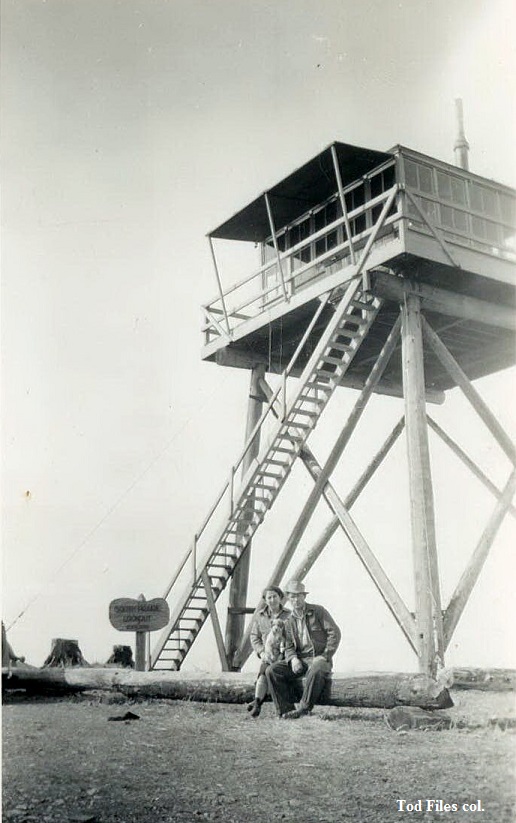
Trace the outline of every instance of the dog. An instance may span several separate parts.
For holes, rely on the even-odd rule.
[[[284,621],[278,618],[274,618],[271,622],[271,628],[264,644],[264,651],[260,658],[270,664],[276,662],[283,654],[285,646],[285,626]]]

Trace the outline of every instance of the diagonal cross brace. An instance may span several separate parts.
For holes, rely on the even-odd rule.
[[[441,439],[459,458],[471,471],[484,486],[492,493],[495,498],[500,499],[503,492],[498,488],[462,448],[427,414],[428,424]],[[511,504],[507,511],[514,517],[516,517],[516,508]]]
[[[479,576],[495,537],[508,510],[516,489],[516,469],[514,469],[509,478],[502,494],[495,507],[480,539],[447,607],[444,618],[444,629],[445,649],[449,644],[451,638]]]
[[[386,341],[378,358],[369,375],[348,419],[331,452],[306,502],[295,526],[288,540],[282,555],[276,566],[271,578],[280,581],[288,565],[323,492],[325,486],[331,474],[335,468],[359,421],[374,390],[375,386],[381,377],[397,344],[400,332],[401,322],[401,317],[398,317]]]
[[[404,427],[404,417],[402,417],[350,491],[343,502],[345,509],[350,510],[399,437]],[[316,561],[331,538],[337,530],[340,524],[339,518],[335,515],[326,526],[292,575],[293,579],[304,579]]]
[[[423,316],[422,318],[423,331],[428,342],[447,371],[461,389],[475,410],[514,465],[516,465],[516,448],[512,441],[455,359]]]
[[[417,653],[416,627],[414,619],[373,552],[338,495],[328,481],[324,492],[324,496],[330,507],[335,512],[341,526],[383,599],[395,618],[412,648]],[[307,454],[303,460],[313,478],[317,482],[323,471],[312,454]],[[299,456],[303,457],[303,451],[307,451],[305,447]]]
[[[401,314],[396,321],[369,375],[350,415],[346,424],[320,474],[291,535],[271,576],[269,585],[278,585],[294,553],[300,538],[321,496],[325,494],[325,490],[328,480],[352,434],[362,414],[396,347],[400,333],[401,319]],[[250,653],[249,642],[250,626],[244,634],[240,646],[235,655],[235,665],[243,665]],[[272,391],[266,382],[262,380],[261,385],[267,395]],[[305,444],[304,449],[299,453],[303,460],[303,454],[310,453]]]

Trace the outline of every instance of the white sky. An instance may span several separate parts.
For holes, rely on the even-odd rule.
[[[37,666],[43,662],[53,637],[76,637],[87,660],[106,661],[113,644],[135,641],[109,627],[108,603],[117,596],[159,596],[242,447],[249,374],[201,362],[200,305],[217,291],[204,234],[335,139],[382,150],[400,143],[453,163],[454,97],[463,97],[472,170],[510,185],[516,185],[515,139],[516,13],[512,1],[282,0],[278,3],[219,0],[4,0],[2,7],[3,101],[3,272],[2,297],[3,449],[3,618],[8,626],[23,612],[8,635],[16,650]],[[343,537],[338,534],[307,579],[313,600],[327,605],[343,627],[344,639],[335,665],[339,669],[415,669],[416,661]],[[447,662],[475,665],[516,665],[512,633],[514,518],[505,521],[455,636]],[[449,598],[493,506],[493,500],[439,444],[431,440],[444,602]],[[411,608],[413,600],[404,447],[401,442],[353,513]],[[297,517],[311,484],[297,468],[254,544],[252,605]],[[507,462],[456,389],[434,415],[501,485],[508,474]],[[402,412],[402,401],[375,397],[334,483],[344,495]],[[513,429],[514,372],[479,380],[477,386],[508,430]],[[314,435],[314,450],[323,457],[357,393],[347,390],[330,403],[328,426]],[[191,666],[218,666],[210,625],[189,657]],[[293,565],[329,517],[322,505]]]

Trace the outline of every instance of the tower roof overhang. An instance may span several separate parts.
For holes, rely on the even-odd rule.
[[[337,185],[331,150],[333,144],[337,155],[343,186],[348,185],[392,157],[392,153],[382,152],[338,142],[334,142],[316,156],[267,191],[276,227],[280,228],[294,221],[303,214],[324,201],[336,191]],[[221,239],[258,242],[262,242],[271,235],[264,193],[262,194],[228,220],[209,233],[208,237]]]

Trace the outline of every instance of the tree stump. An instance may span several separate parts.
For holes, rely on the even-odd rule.
[[[132,655],[132,647],[125,645],[115,645],[113,648],[113,652],[106,663],[124,667],[134,668],[134,661]]]
[[[87,666],[89,665],[84,659],[77,640],[58,638],[54,638],[52,642],[51,652],[43,664],[43,668],[62,667]]]

